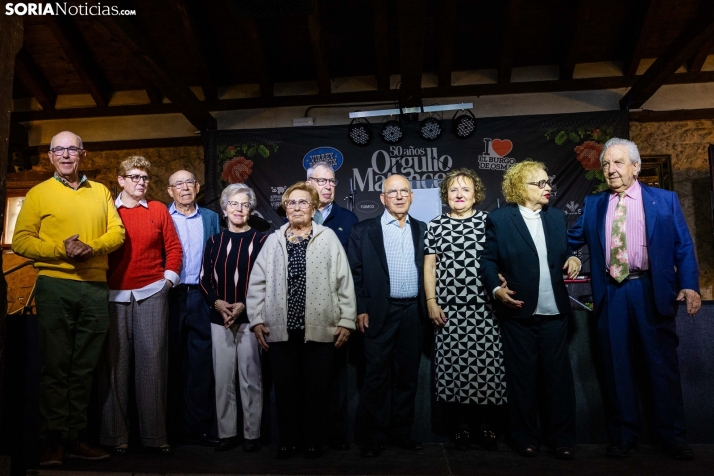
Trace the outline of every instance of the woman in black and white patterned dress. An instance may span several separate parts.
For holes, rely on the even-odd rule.
[[[435,218],[429,223],[425,241],[425,287],[429,317],[435,327],[435,376],[437,401],[447,403],[457,449],[468,449],[472,441],[487,450],[497,450],[496,438],[492,425],[501,407],[506,403],[506,385],[499,328],[485,290],[478,277],[479,260],[485,238],[485,212],[472,209],[485,198],[485,189],[482,182],[472,169],[457,169],[447,174],[440,186],[441,200],[449,205],[451,211]]]

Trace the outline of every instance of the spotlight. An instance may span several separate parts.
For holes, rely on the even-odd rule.
[[[460,139],[465,139],[471,136],[476,131],[476,119],[472,112],[466,109],[462,115],[458,116],[460,111],[456,112],[452,120],[452,126],[454,135]]]
[[[404,137],[404,130],[400,122],[396,120],[391,120],[384,123],[381,132],[382,138],[386,143],[393,144],[399,143]]]
[[[419,128],[419,134],[424,140],[429,141],[433,141],[439,138],[442,132],[442,125],[441,121],[433,117],[429,117],[420,122]]]
[[[372,130],[371,125],[366,118],[356,118],[351,121],[348,130],[348,136],[352,143],[357,146],[362,147],[368,146],[372,138]]]

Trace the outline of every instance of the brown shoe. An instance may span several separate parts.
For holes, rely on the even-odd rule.
[[[63,444],[59,442],[51,443],[46,445],[42,455],[40,459],[39,466],[58,466],[62,465],[65,453]]]
[[[83,442],[76,440],[68,444],[65,456],[68,459],[99,460],[109,458],[109,453],[102,449],[90,446]]]

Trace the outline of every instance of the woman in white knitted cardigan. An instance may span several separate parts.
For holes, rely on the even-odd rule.
[[[335,349],[345,344],[351,331],[355,329],[356,301],[353,282],[347,256],[335,233],[328,228],[314,223],[312,218],[319,203],[317,192],[305,182],[300,182],[286,189],[282,202],[289,222],[268,237],[256,261],[251,274],[246,304],[251,329],[270,359],[274,378],[280,439],[277,458],[284,459],[295,456],[300,442],[306,458],[317,458],[323,455],[323,438],[332,364]]]

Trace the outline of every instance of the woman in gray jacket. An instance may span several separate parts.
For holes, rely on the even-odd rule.
[[[283,195],[282,203],[289,221],[267,239],[256,261],[251,274],[246,304],[251,329],[270,359],[274,377],[280,442],[277,459],[288,459],[298,452],[298,442],[303,442],[302,448],[306,458],[319,458],[323,453],[323,436],[331,371],[335,349],[345,344],[351,331],[355,329],[356,303],[353,282],[346,254],[334,231],[311,221],[320,201],[317,192],[303,181],[290,186]]]

